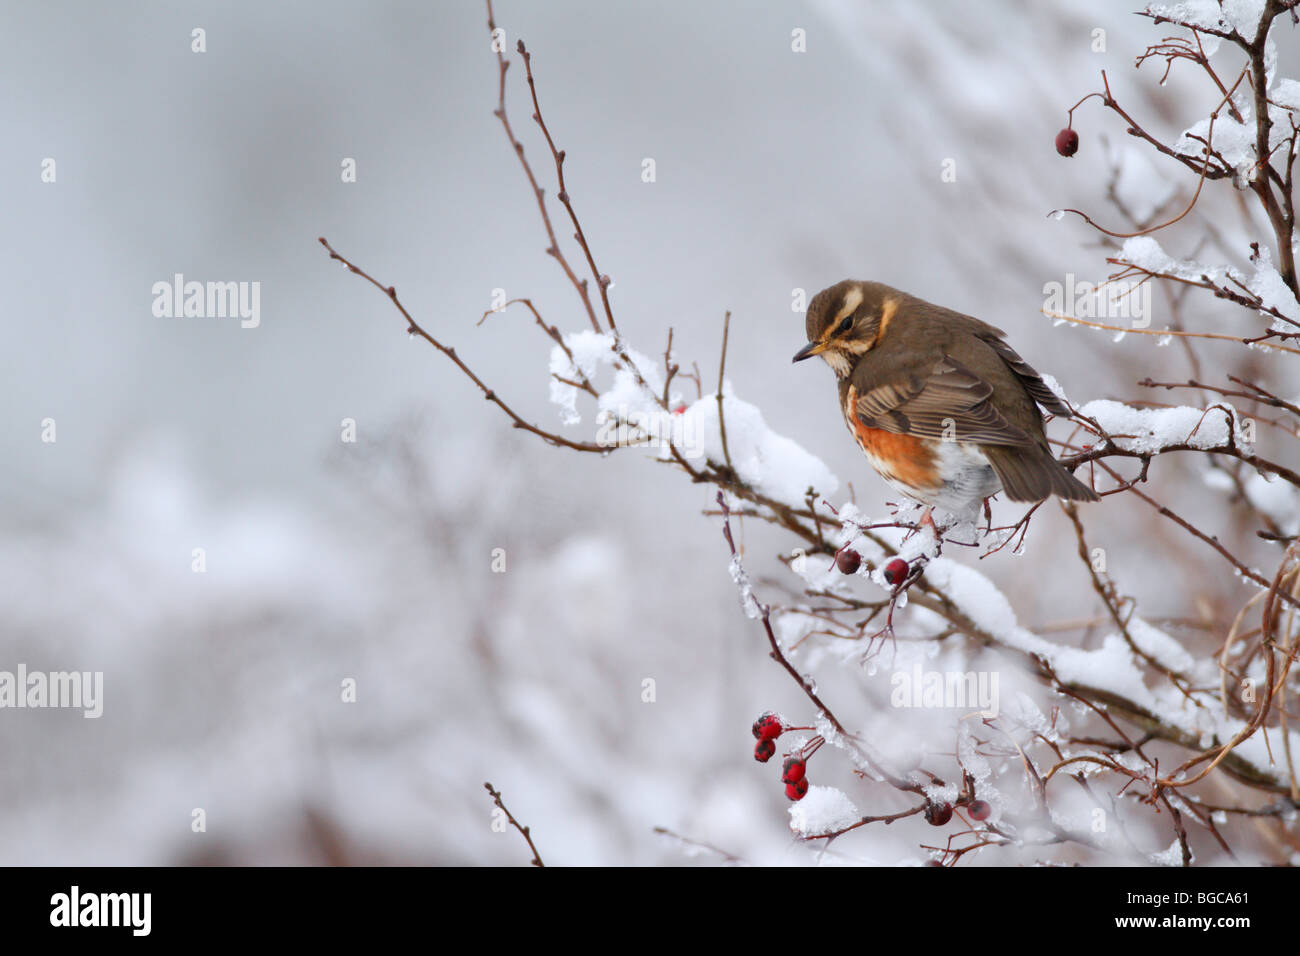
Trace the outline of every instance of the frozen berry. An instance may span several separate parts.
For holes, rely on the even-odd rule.
[[[942,826],[948,823],[952,817],[953,811],[951,805],[947,803],[938,804],[932,803],[927,803],[924,811],[924,815],[927,822],[934,826]]]
[[[790,757],[784,762],[782,777],[782,782],[789,784],[796,784],[805,778],[806,764],[803,758],[799,757]]]
[[[925,861],[924,866],[927,867],[941,867],[944,865],[939,860],[932,859]]]
[[[795,801],[801,800],[806,794],[809,786],[806,778],[802,778],[796,783],[791,783],[786,785],[786,795],[790,800]]]
[[[968,805],[968,812],[972,819],[979,821],[987,820],[991,816],[992,810],[991,806],[985,801],[981,800],[975,800]]]
[[[855,574],[858,570],[861,564],[861,556],[855,551],[851,549],[843,549],[836,556],[836,564],[839,570],[845,575]]]
[[[755,759],[759,762],[767,762],[774,755],[776,748],[774,741],[770,739],[761,739],[756,743],[754,751]]]
[[[768,712],[760,716],[754,723],[752,729],[753,736],[760,740],[774,740],[782,734],[784,727],[780,719],[774,713]]]
[[[890,561],[886,565],[883,573],[886,581],[892,586],[897,586],[905,580],[910,570],[908,562],[900,558],[895,558]]]
[[[1071,128],[1065,128],[1058,133],[1055,140],[1055,146],[1058,153],[1065,157],[1071,157],[1077,152],[1079,144],[1079,138],[1077,133]]]
[[[671,411],[675,415],[679,415],[684,413],[687,409],[686,405],[683,404],[676,407]]]

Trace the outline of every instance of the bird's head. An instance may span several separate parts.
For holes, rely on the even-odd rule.
[[[897,290],[879,283],[850,280],[844,280],[816,294],[808,306],[806,317],[807,344],[793,356],[795,363],[819,354],[829,364],[839,379],[847,378],[860,358],[874,347],[898,309],[902,296]]]

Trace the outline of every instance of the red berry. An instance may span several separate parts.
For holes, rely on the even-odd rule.
[[[686,411],[687,407],[686,405],[682,404],[673,409],[672,412],[675,415],[683,414]]]
[[[924,867],[941,867],[944,865],[938,860],[930,859],[925,862]]]
[[[953,814],[953,810],[950,804],[946,803],[939,804],[931,803],[927,803],[924,811],[924,815],[927,822],[934,826],[943,826],[949,822]]]
[[[1055,140],[1055,146],[1058,153],[1065,157],[1071,157],[1077,152],[1079,144],[1079,138],[1077,133],[1071,128],[1065,128],[1058,133]]]
[[[790,757],[784,762],[782,777],[782,782],[789,784],[796,784],[805,779],[806,764],[803,758],[797,757]]]
[[[910,570],[908,562],[899,558],[893,558],[886,566],[883,573],[886,581],[892,586],[897,586],[905,580]]]
[[[968,805],[968,812],[972,819],[979,821],[983,821],[987,819],[991,816],[992,810],[991,806],[986,802],[982,800],[975,800]]]
[[[770,739],[761,739],[756,743],[754,751],[755,759],[759,762],[767,762],[774,754],[776,749],[774,741]]]
[[[861,565],[861,556],[855,551],[851,549],[843,549],[836,556],[836,564],[839,570],[845,575],[855,574]]]
[[[798,782],[786,784],[786,796],[792,801],[796,801],[800,800],[806,795],[809,786],[806,778],[801,778]]]
[[[780,719],[774,713],[768,712],[760,716],[753,724],[752,731],[754,738],[761,740],[774,740],[783,733],[784,727]]]

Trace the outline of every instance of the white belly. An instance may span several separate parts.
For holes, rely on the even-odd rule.
[[[927,503],[957,513],[978,509],[985,498],[1001,491],[1001,483],[982,451],[976,445],[954,442],[943,442],[938,447],[938,465],[943,484]]]

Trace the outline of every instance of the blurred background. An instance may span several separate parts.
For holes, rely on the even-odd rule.
[[[522,310],[475,325],[494,293],[529,297],[562,330],[587,327],[572,290],[551,260],[528,186],[496,120],[497,70],[482,3],[7,3],[0,11],[4,183],[5,347],[0,352],[0,669],[103,671],[104,716],[53,710],[0,710],[0,864],[328,863],[525,864],[519,834],[492,830],[488,779],[531,831],[548,865],[713,862],[653,833],[659,825],[756,862],[802,864],[813,857],[792,839],[775,770],[754,765],[749,723],[766,708],[811,718],[791,680],[767,659],[761,629],[740,613],[716,520],[701,517],[713,494],[634,452],[600,459],[547,448],[508,424],[442,355],[408,335],[386,296],[329,261],[317,236],[371,272],[530,420],[562,427],[547,398],[549,345]],[[1108,189],[1148,207],[1189,197],[1195,179],[1172,161],[1152,166],[1095,99],[1075,112],[1080,154],[1067,161],[1052,146],[1069,108],[1107,73],[1122,104],[1168,142],[1218,101],[1191,71],[1133,70],[1134,56],[1167,33],[1119,1],[949,3],[499,1],[495,13],[510,46],[525,38],[575,201],[627,338],[643,353],[660,356],[671,325],[678,356],[714,387],[723,312],[732,310],[728,378],[774,427],[826,461],[870,515],[892,497],[845,435],[828,370],[789,364],[805,335],[791,298],[848,277],[878,279],[994,323],[1074,400],[1135,396],[1140,377],[1187,378],[1184,351],[1054,325],[1042,313],[1045,283],[1110,272],[1095,232],[1050,210],[1076,206],[1125,231]],[[1214,555],[1130,501],[1088,515],[1114,575],[1148,615],[1229,617],[1249,594]],[[1031,627],[1097,611],[1061,512],[1043,508],[1022,559],[1006,552],[980,563]],[[262,322],[154,316],[152,286],[179,273],[188,280],[260,282]],[[918,862],[922,822],[839,840],[843,861]],[[516,62],[507,78],[513,122],[553,196],[551,169]],[[1227,197],[1215,222],[1239,266],[1261,231]],[[756,577],[785,575],[774,554],[791,542],[747,525],[745,547]],[[1201,516],[1206,529],[1255,549],[1226,498]],[[901,798],[848,777],[840,782],[865,812],[894,812]],[[1172,255],[1197,254],[1206,229],[1193,222],[1161,238]],[[1203,465],[1169,460],[1152,469],[1165,490]],[[1213,324],[1216,304],[1188,301],[1183,317]],[[1295,36],[1281,37],[1280,71],[1295,75]],[[1156,327],[1170,321],[1166,299],[1156,294]],[[1280,388],[1263,356],[1252,373]],[[205,30],[206,52],[191,52],[193,29]]]

